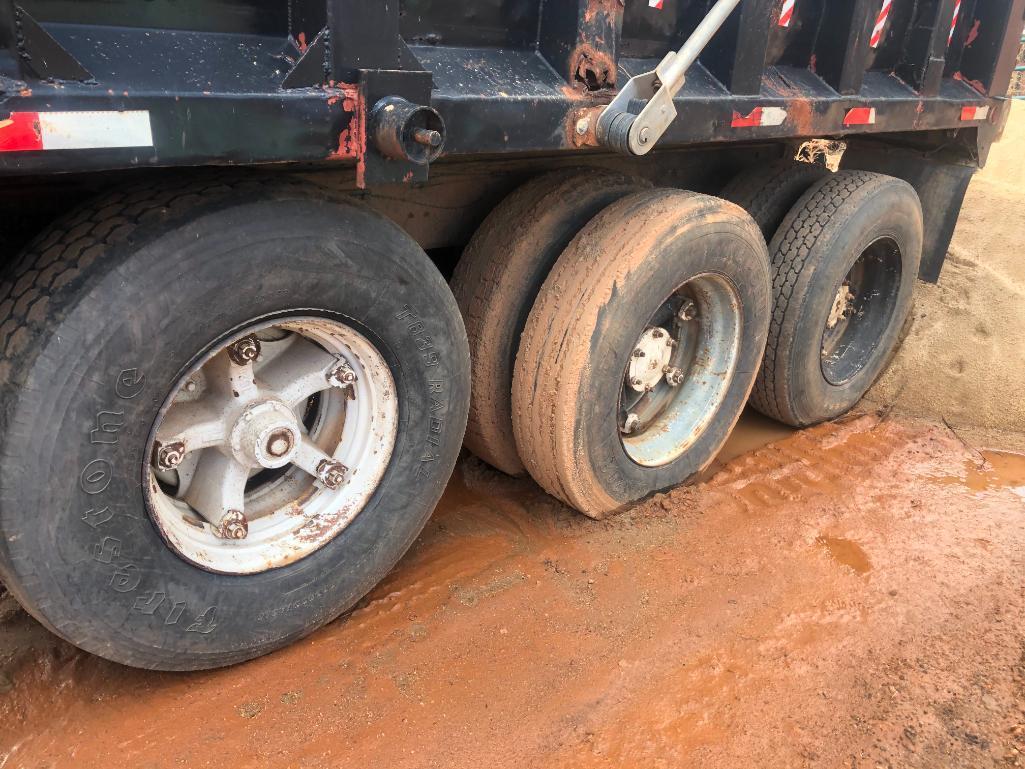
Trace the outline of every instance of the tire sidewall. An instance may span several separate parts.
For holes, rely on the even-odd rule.
[[[441,494],[461,442],[468,388],[466,343],[458,313],[441,278],[422,252],[406,235],[366,209],[298,199],[236,201],[167,227],[153,239],[111,252],[62,313],[58,333],[44,339],[15,402],[5,446],[0,515],[7,541],[3,562],[28,607],[57,633],[87,650],[128,664],[167,669],[212,667],[253,657],[285,644],[338,615],[366,593],[400,557],[419,532]],[[143,494],[143,458],[155,418],[173,383],[207,349],[253,322],[289,314],[322,315],[351,325],[375,345],[392,370],[399,402],[399,426],[391,460],[375,494],[356,518],[326,546],[294,564],[253,575],[235,576],[207,573],[172,552],[147,514]],[[120,424],[114,441],[94,431],[100,421]]]

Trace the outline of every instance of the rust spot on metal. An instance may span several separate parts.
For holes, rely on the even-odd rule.
[[[814,110],[810,101],[806,99],[795,99],[788,101],[786,106],[787,114],[787,118],[793,126],[794,133],[798,136],[810,136],[815,134],[814,124],[815,120]]]
[[[587,42],[578,46],[571,54],[570,59],[575,87],[579,90],[596,91],[614,88],[616,84],[616,65],[610,54],[606,51],[600,50]]]
[[[972,27],[967,36],[965,43],[965,47],[971,46],[978,36],[979,32],[980,24],[980,20],[976,19]]]
[[[595,147],[599,146],[595,131],[600,114],[604,110],[604,106],[591,106],[575,109],[570,111],[567,123],[567,145],[577,147]]]
[[[584,12],[584,21],[588,23],[592,23],[597,15],[602,15],[613,16],[622,12],[624,4],[623,0],[590,0],[587,5]]]
[[[959,71],[954,73],[953,77],[954,79],[965,83],[981,94],[986,96],[986,89],[983,83],[977,80],[972,80],[964,77],[962,73]]]
[[[365,188],[365,179],[367,143],[366,136],[366,112],[365,103],[357,85],[331,82],[324,89],[328,94],[328,104],[333,105],[341,101],[342,109],[351,115],[349,123],[340,131],[337,150],[330,152],[329,159],[354,159],[356,163],[356,180],[358,188]]]

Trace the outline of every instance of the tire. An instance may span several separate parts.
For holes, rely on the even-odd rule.
[[[298,639],[346,611],[379,581],[412,543],[437,503],[459,452],[469,394],[469,360],[461,317],[446,284],[418,245],[380,215],[306,184],[238,178],[164,187],[139,186],[112,195],[65,218],[35,240],[0,289],[0,530],[0,577],[24,607],[52,631],[85,650],[126,665],[161,670],[194,670],[228,665],[262,655]],[[147,506],[150,437],[173,382],[207,351],[254,320],[296,312],[353,329],[374,343],[393,378],[401,424],[381,480],[347,526],[311,554],[275,568],[249,574],[213,573],[179,557],[159,530]]]
[[[632,192],[651,186],[646,181],[603,169],[565,169],[541,176],[520,187],[490,213],[473,237],[461,259],[452,280],[452,289],[464,317],[470,347],[473,383],[465,446],[474,454],[501,471],[514,476],[525,473],[512,434],[511,395],[514,362],[519,339],[536,295],[558,257],[581,228],[604,207]]]
[[[761,230],[766,241],[770,241],[789,211],[812,185],[830,175],[830,171],[824,166],[816,164],[791,160],[781,160],[771,163],[750,167],[739,173],[721,192],[719,196],[744,208],[752,217]]]
[[[903,180],[864,171],[841,171],[815,184],[791,211],[770,244],[773,273],[773,309],[765,358],[750,402],[765,415],[798,428],[841,416],[852,408],[884,370],[896,348],[910,308],[921,257],[923,232],[921,204],[914,189]]]
[[[513,429],[519,453],[532,477],[548,492],[585,514],[597,518],[622,509],[651,494],[685,482],[713,460],[742,411],[762,358],[769,311],[770,284],[764,240],[748,215],[734,205],[710,196],[665,189],[635,193],[607,207],[582,230],[555,264],[531,312],[519,348],[513,382]],[[728,349],[728,368],[716,369],[717,353],[707,352],[706,362],[693,364],[674,399],[637,434],[620,422],[636,348],[663,335],[656,315],[688,291],[695,293],[700,333],[690,342],[671,349]],[[693,403],[694,416],[672,417],[680,403]],[[656,399],[667,391],[660,379],[651,394]],[[668,435],[672,445],[663,449],[659,435]],[[728,329],[720,342],[716,324]],[[702,397],[702,387],[717,395]]]

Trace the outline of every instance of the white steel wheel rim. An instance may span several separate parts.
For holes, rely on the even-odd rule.
[[[252,326],[209,353],[177,380],[161,411],[150,440],[145,473],[146,507],[169,546],[182,558],[206,570],[229,574],[252,574],[284,566],[311,554],[331,541],[362,511],[381,481],[394,449],[398,423],[398,402],[391,370],[372,342],[349,325],[325,318],[304,316],[280,319]],[[257,341],[258,358],[246,361],[253,353],[250,341]]]
[[[654,313],[635,343],[623,380],[618,415],[620,440],[626,454],[636,464],[647,467],[661,467],[679,459],[705,432],[726,399],[732,383],[740,353],[742,326],[742,304],[738,290],[728,278],[720,274],[704,273],[684,282]],[[656,367],[648,374],[642,364],[652,359],[657,349]],[[670,354],[658,349],[664,344]]]

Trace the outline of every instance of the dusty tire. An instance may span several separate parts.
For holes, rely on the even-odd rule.
[[[713,459],[744,407],[762,355],[769,311],[770,282],[764,241],[750,217],[737,207],[716,198],[683,191],[653,190],[633,194],[606,208],[581,231],[557,262],[539,294],[523,334],[516,362],[513,387],[513,427],[519,453],[532,477],[550,493],[588,516],[599,517],[623,508],[651,494],[685,482]],[[670,398],[641,431],[624,436],[621,415],[634,380],[628,380],[640,337],[650,342],[668,302],[673,318],[680,316],[675,304],[689,297],[697,306],[693,340],[671,349],[716,350],[693,358],[677,396],[653,379],[651,398]],[[716,369],[720,345],[727,353],[728,368]],[[684,394],[693,394],[693,415],[686,411]],[[671,445],[657,443],[664,434]],[[727,330],[720,341],[717,328]]]
[[[557,258],[585,224],[609,204],[650,184],[636,178],[603,169],[566,169],[535,178],[515,191],[491,212],[470,241],[453,275],[452,289],[464,318],[471,355],[472,387],[470,408],[464,444],[470,451],[494,467],[512,476],[525,472],[512,435],[511,393],[514,363],[519,340],[535,298]]]
[[[740,206],[749,213],[761,230],[767,242],[771,241],[776,231],[792,207],[812,185],[828,176],[830,172],[825,166],[791,160],[781,160],[766,164],[754,166],[739,173],[722,191],[719,196]]]
[[[921,204],[913,188],[904,181],[879,174],[860,171],[841,171],[815,184],[788,215],[770,244],[773,274],[773,309],[765,357],[750,403],[764,414],[792,426],[807,426],[839,416],[852,408],[881,374],[892,357],[909,312],[921,257],[923,230]]]
[[[272,651],[314,630],[354,605],[394,564],[417,536],[440,496],[459,451],[469,393],[468,356],[460,314],[443,279],[417,244],[378,214],[303,185],[238,179],[201,185],[141,187],[111,195],[57,223],[31,245],[0,290],[0,347],[4,353],[0,369],[0,578],[29,611],[58,635],[90,652],[127,665],[164,670],[202,669],[231,664]],[[255,319],[286,317],[294,313],[343,322],[372,341],[390,370],[401,419],[386,468],[364,505],[332,539],[301,559],[254,574],[212,573],[180,558],[155,525],[147,495],[151,437],[172,383],[207,350]]]

